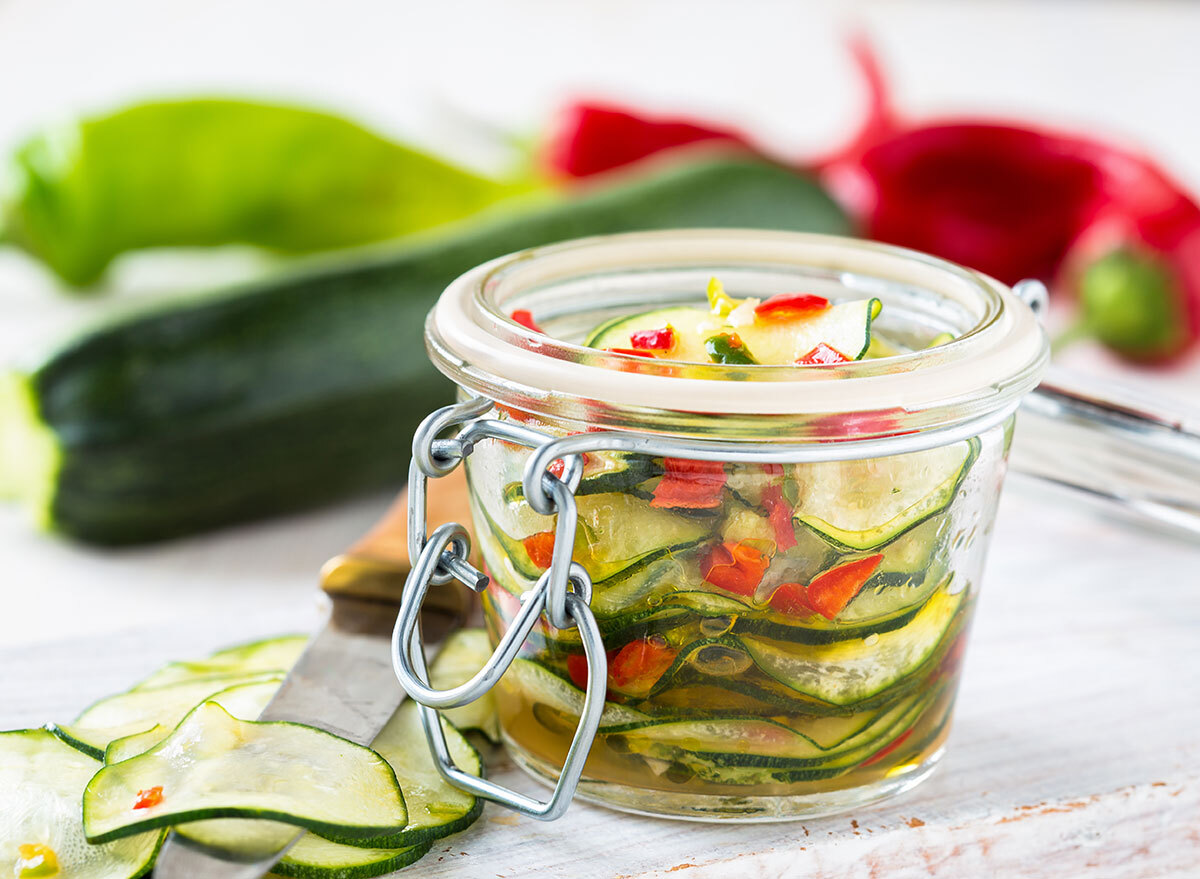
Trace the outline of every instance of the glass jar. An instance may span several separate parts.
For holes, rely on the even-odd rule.
[[[573,444],[555,462],[510,439],[481,439],[465,457],[476,546],[490,580],[482,599],[489,631],[498,643],[551,567],[557,519],[525,494],[552,478],[573,487],[577,513],[572,556],[590,578],[590,605],[607,654],[607,697],[577,791],[582,797],[636,813],[704,819],[778,820],[845,810],[906,790],[928,776],[943,753],[1018,402],[1037,383],[1047,363],[1047,342],[1030,308],[1002,284],[940,260],[863,241],[787,233],[694,231],[626,235],[572,242],[499,259],[465,275],[448,288],[426,324],[431,359],[471,397],[484,398],[473,414]],[[905,350],[896,356],[825,366],[718,366],[645,359],[581,346],[586,334],[606,320],[663,306],[701,302],[709,277],[718,275],[732,295],[760,297],[800,290],[838,301],[876,296],[884,305],[877,324]],[[517,763],[539,779],[558,778],[582,713],[589,672],[579,629],[552,614],[540,617],[498,686],[503,741]],[[545,335],[510,319],[515,309],[529,309]],[[930,347],[945,332],[955,341]]]

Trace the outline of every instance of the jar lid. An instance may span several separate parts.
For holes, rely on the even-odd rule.
[[[464,389],[545,418],[576,421],[584,425],[766,442],[856,439],[935,429],[1009,412],[1040,379],[1048,360],[1047,339],[1031,308],[1000,282],[960,266],[906,249],[841,237],[752,230],[688,230],[626,234],[584,239],[503,256],[467,272],[447,287],[426,322],[427,347],[435,365]],[[814,292],[833,301],[879,297],[884,305],[881,320],[902,329],[953,333],[953,342],[889,357],[824,366],[690,364],[611,353],[578,344],[604,318],[686,302],[703,303],[706,279],[719,276],[732,296],[764,296],[793,291]],[[530,330],[509,317],[516,308],[530,309],[547,334]]]

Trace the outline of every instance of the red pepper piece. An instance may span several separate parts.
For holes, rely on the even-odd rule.
[[[613,689],[627,695],[645,695],[672,665],[678,653],[661,635],[652,635],[646,638],[633,641],[624,645],[609,663],[609,682]]]
[[[777,545],[780,550],[786,550],[797,545],[792,517],[794,512],[783,496],[782,487],[778,485],[768,485],[764,491],[762,501],[768,512],[768,518],[775,532]]]
[[[516,322],[527,328],[540,333],[545,333],[534,320],[530,311],[526,309],[516,309],[511,314],[511,318]]]
[[[137,810],[149,808],[159,805],[163,802],[163,786],[154,786],[146,790],[139,790],[133,809]]]
[[[722,144],[735,148],[752,149],[744,136],[731,128],[677,117],[656,117],[606,103],[580,101],[562,111],[542,150],[543,165],[553,174],[573,178],[587,177],[633,163],[662,151],[699,143]]]
[[[632,356],[653,358],[654,354],[647,350],[641,350],[634,348],[627,348],[616,347],[603,349],[607,352]]]
[[[546,531],[531,535],[523,540],[522,543],[532,563],[540,569],[546,569],[550,567],[555,540],[554,531]]]
[[[806,601],[810,608],[830,620],[834,619],[855,596],[878,567],[884,557],[881,553],[838,566],[822,573],[809,583],[806,592]]]
[[[567,656],[566,665],[568,675],[574,684],[581,689],[586,689],[589,678],[587,658],[582,654],[571,654]]]
[[[764,553],[744,542],[724,542],[713,547],[701,562],[701,572],[705,581],[726,591],[752,598],[769,565],[769,559]]]
[[[835,349],[824,343],[820,343],[797,360],[797,364],[812,365],[825,365],[849,362],[847,358]]]
[[[670,458],[664,458],[665,474],[653,491],[652,507],[662,508],[709,509],[719,507],[723,498],[723,488],[727,478],[723,465],[719,462],[712,462]]]
[[[565,461],[562,459],[557,459],[551,463],[548,469],[549,472],[556,477],[561,479],[565,471]],[[587,453],[580,453],[583,465],[586,467],[590,460],[590,458]],[[579,432],[571,432],[574,435]]]
[[[631,334],[631,345],[633,349],[646,350],[669,351],[674,348],[677,340],[675,330],[669,325],[662,328],[637,331]]]
[[[882,760],[901,746],[912,734],[916,728],[915,724],[902,733],[894,740],[882,748],[862,763],[861,766],[870,766]]]
[[[805,293],[783,293],[771,297],[757,305],[754,310],[756,319],[767,321],[788,321],[811,317],[828,309],[830,304],[827,298]]]
[[[784,473],[784,469],[782,464],[774,463],[766,463],[761,465],[761,468],[764,473],[770,476],[782,476]]]
[[[790,582],[779,585],[770,596],[769,605],[772,609],[781,613],[798,616],[807,616],[813,612],[807,597],[807,587],[801,583]]]

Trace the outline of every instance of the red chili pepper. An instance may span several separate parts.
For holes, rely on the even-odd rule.
[[[589,678],[588,662],[586,656],[582,654],[569,654],[566,659],[566,666],[569,678],[581,689],[586,689]]]
[[[824,343],[820,343],[808,352],[796,360],[797,364],[812,365],[826,365],[849,362],[847,358],[835,349]]]
[[[809,583],[807,590],[807,603],[815,611],[832,621],[858,593],[866,582],[879,566],[883,558],[883,554],[878,554],[837,566],[820,574]]]
[[[797,545],[793,522],[793,510],[783,496],[782,487],[778,485],[769,485],[764,489],[762,501],[768,512],[768,518],[775,532],[777,545],[780,550],[786,550]]]
[[[565,461],[562,459],[555,459],[548,468],[548,472],[556,477],[561,479],[565,471]],[[586,453],[579,453],[582,460],[582,464],[586,467],[590,460],[590,456]],[[572,432],[571,435],[575,435],[579,432]]]
[[[705,581],[726,591],[752,598],[769,565],[769,559],[764,553],[744,542],[724,542],[713,547],[701,562],[701,573]]]
[[[526,309],[516,309],[511,314],[511,318],[516,322],[527,328],[540,333],[545,333],[534,320],[530,311]]]
[[[633,332],[631,336],[631,345],[634,349],[668,351],[674,348],[677,340],[674,328],[669,325],[659,329],[650,329]]]
[[[606,352],[633,356],[649,358],[653,358],[654,354],[649,351],[630,348],[613,347],[604,349]]]
[[[609,683],[612,688],[627,695],[645,695],[672,665],[678,653],[661,635],[652,635],[646,638],[630,642],[623,646],[609,664]]]
[[[723,499],[723,490],[727,477],[723,465],[719,462],[713,462],[671,458],[663,458],[665,473],[653,492],[651,506],[658,508],[709,509],[719,507]]]
[[[757,305],[754,310],[756,319],[768,321],[787,321],[811,317],[828,309],[830,305],[828,299],[817,295],[802,293],[785,293],[775,295]]]
[[[769,606],[782,613],[799,615],[816,612],[832,621],[858,593],[882,561],[882,553],[838,566],[820,574],[807,585],[796,583],[785,583],[776,588],[769,601]]]
[[[1200,337],[1200,205],[1164,177],[1165,195],[1157,205],[1142,205],[1136,213],[1119,204],[1103,210],[1076,242],[1068,256],[1058,286],[1076,295],[1081,309],[1079,324],[1056,339],[1055,348],[1080,337],[1093,337],[1123,357],[1142,362],[1166,362],[1191,348]]]
[[[555,540],[554,530],[532,534],[521,541],[532,563],[540,569],[546,569],[550,567]]]
[[[562,112],[543,147],[542,157],[544,166],[554,175],[581,178],[608,171],[633,163],[662,151],[705,142],[740,149],[752,149],[745,137],[731,128],[681,118],[652,116],[605,103],[582,101],[571,105]]]
[[[159,805],[163,802],[163,786],[154,786],[146,790],[139,790],[133,809],[137,810],[149,808]]]
[[[870,766],[880,761],[900,747],[912,734],[916,728],[915,724],[902,733],[894,740],[882,748],[862,763],[861,766]]]

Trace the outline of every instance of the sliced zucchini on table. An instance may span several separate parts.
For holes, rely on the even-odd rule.
[[[214,694],[207,700],[219,704],[234,717],[244,720],[256,720],[281,685],[279,680],[273,679],[267,681],[247,683],[231,687]],[[143,753],[156,745],[169,735],[174,727],[165,723],[158,723],[146,731],[124,736],[109,742],[104,752],[104,763],[115,763]]]
[[[486,630],[477,628],[457,631],[446,640],[430,668],[430,685],[437,690],[451,689],[467,682],[482,668],[492,654],[492,645]],[[499,725],[494,691],[488,691],[484,696],[469,704],[442,712],[443,717],[461,731],[477,730],[494,742],[499,741]]]
[[[228,675],[241,675],[267,673],[286,673],[295,663],[309,639],[304,635],[293,635],[261,640],[217,651],[203,660],[172,662],[155,672],[135,686],[134,690],[154,688],[186,681]]]
[[[96,701],[68,725],[54,724],[49,728],[66,742],[98,760],[103,759],[108,744],[116,739],[143,732],[157,725],[169,730],[174,728],[195,706],[219,693],[244,684],[270,682],[276,689],[283,677],[278,672],[222,675],[151,688],[137,688]]]
[[[978,442],[972,439],[934,449],[878,458],[820,462],[792,465],[799,493],[794,517],[798,523],[816,532],[835,546],[853,551],[873,550],[894,540],[912,528],[948,507],[978,453]]]
[[[192,711],[167,738],[146,753],[102,768],[88,784],[83,797],[83,825],[89,841],[106,842],[146,830],[209,818],[240,817],[266,819],[348,837],[366,838],[401,832],[408,821],[404,800],[392,768],[373,751],[326,732],[294,723],[240,721],[213,702],[206,702]]]
[[[101,767],[100,763],[61,741],[46,729],[0,731],[0,863],[7,871],[2,875],[22,879],[57,877],[64,879],[133,879],[146,873],[154,862],[165,831],[153,830],[101,845],[89,845],[85,838],[79,804],[87,783]]]
[[[430,851],[433,842],[420,843],[401,848],[371,848],[338,844],[310,833],[301,838],[274,867],[271,875],[289,877],[296,879],[366,879],[387,874],[414,863]]]

